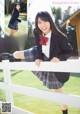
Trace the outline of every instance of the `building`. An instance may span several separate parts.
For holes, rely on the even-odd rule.
[[[68,24],[69,21],[70,26],[75,26],[76,28],[76,37],[77,43],[78,53],[80,57],[80,9],[78,10],[74,13],[66,20],[62,23],[61,27],[67,26],[65,25]]]
[[[14,3],[18,2],[18,4],[19,2],[21,7],[20,12],[23,13],[27,13],[27,0],[5,0],[5,14],[9,15],[7,14],[11,13],[12,8]]]

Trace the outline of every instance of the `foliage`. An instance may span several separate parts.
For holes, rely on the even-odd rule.
[[[10,0],[5,0],[5,14],[7,14],[7,15],[12,13],[12,12],[14,5],[17,1],[15,0],[14,1]],[[27,3],[25,1],[19,0],[19,3],[21,7],[20,10],[20,12],[25,13],[23,12],[27,13]]]
[[[61,8],[59,7],[60,8],[52,7],[51,8],[52,12],[55,18],[55,22],[59,28],[59,20],[61,20]]]
[[[26,48],[29,48],[35,45],[36,45],[36,43],[33,31],[33,26],[34,22],[33,24],[29,19],[28,22],[28,39],[26,41]]]
[[[70,17],[70,8],[69,6],[67,10],[65,10],[63,19],[62,21],[61,15],[61,11],[62,9],[58,7],[59,8],[53,7],[51,7],[52,12],[55,18],[55,22],[58,27],[62,32],[68,36],[69,41],[71,44],[76,55],[77,55],[77,49],[78,51],[77,46],[77,42],[76,38],[77,40],[76,35],[76,31],[75,27],[70,26],[69,25],[67,30],[65,25],[62,29],[61,26],[62,23],[64,23],[62,22]],[[59,20],[61,20],[61,23],[60,22],[59,24]]]

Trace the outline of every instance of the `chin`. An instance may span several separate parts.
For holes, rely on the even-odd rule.
[[[50,32],[48,31],[44,32],[44,34],[46,35]]]

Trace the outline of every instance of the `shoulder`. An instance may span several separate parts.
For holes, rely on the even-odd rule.
[[[13,14],[14,16],[14,14],[17,15],[19,14],[19,12],[15,7]]]
[[[56,35],[53,31],[51,35],[55,38],[59,38],[57,39],[62,38],[62,39],[65,38],[67,39],[67,35],[63,34],[65,33],[60,32],[59,31]]]
[[[63,33],[59,33],[61,34],[56,35],[56,39],[60,42],[63,42],[68,41],[68,37]]]
[[[56,35],[52,33],[51,37],[51,41],[59,44],[64,45],[66,43],[68,43],[68,39],[66,35],[62,34],[58,34],[58,36],[56,33]]]
[[[59,42],[64,42],[62,43],[67,42],[68,42],[68,38],[65,34],[61,34],[58,38]]]

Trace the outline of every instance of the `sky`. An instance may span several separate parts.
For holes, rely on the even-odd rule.
[[[47,12],[51,13],[50,4],[50,0],[32,0],[32,2],[30,6],[28,8],[28,18],[30,18],[32,22],[33,20],[34,22],[35,16],[37,13],[38,12],[43,10],[44,11],[49,11]]]
[[[42,11],[48,11],[52,16],[51,7],[50,9],[51,6],[60,7],[62,8],[62,11],[66,10],[68,6],[71,6],[72,8],[72,13],[74,8],[74,11],[78,6],[80,9],[80,0],[65,0],[67,1],[63,0],[28,0],[28,20],[29,19],[32,21],[36,20],[35,19],[35,15],[36,17],[37,12]],[[29,2],[31,2],[31,5],[29,5],[30,3]]]

